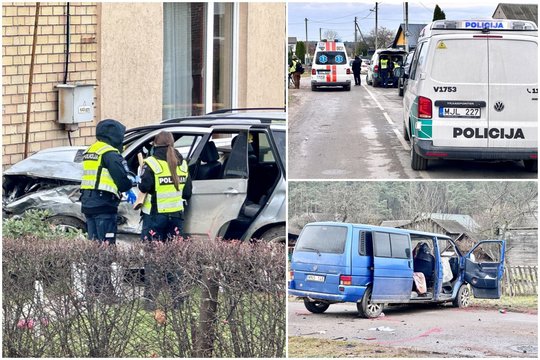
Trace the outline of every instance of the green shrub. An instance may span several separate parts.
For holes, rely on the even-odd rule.
[[[51,240],[49,239],[68,238],[76,238],[82,234],[78,231],[55,225],[54,223],[49,220],[51,214],[46,210],[41,210],[33,209],[26,212],[20,217],[3,218],[3,237],[18,238],[27,237],[31,236],[37,238]]]

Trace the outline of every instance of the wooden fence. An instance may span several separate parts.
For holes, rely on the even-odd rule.
[[[505,267],[502,285],[502,291],[504,295],[514,296],[525,295],[537,295],[538,273],[538,266],[515,266],[509,267]]]

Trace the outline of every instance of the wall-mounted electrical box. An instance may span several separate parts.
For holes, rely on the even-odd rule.
[[[78,84],[60,84],[55,86],[58,88],[58,122],[62,124],[75,124],[93,121],[94,115],[94,89],[95,85],[91,84]]]

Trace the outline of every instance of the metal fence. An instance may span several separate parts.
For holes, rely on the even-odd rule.
[[[537,288],[538,280],[538,266],[514,266],[510,267],[506,266],[504,271],[503,282],[503,294],[508,296],[531,295],[536,295],[538,290]]]

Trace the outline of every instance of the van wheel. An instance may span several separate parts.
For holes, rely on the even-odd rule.
[[[311,90],[313,91],[317,91],[317,87],[315,85],[311,85]]]
[[[346,85],[348,86],[344,86],[344,90],[346,91],[350,91],[351,89],[351,85]]]
[[[470,289],[468,285],[466,284],[462,284],[459,289],[456,297],[452,302],[452,303],[454,307],[463,308],[468,307],[470,304]]]
[[[538,161],[536,160],[523,160],[524,164],[526,170],[530,172],[537,172],[538,170]]]
[[[369,81],[368,75],[366,75],[366,81],[367,85],[372,85],[372,83],[373,82]]]
[[[377,80],[375,79],[373,79],[372,82],[372,86],[374,87],[378,87],[379,84]]]
[[[275,226],[270,228],[260,235],[260,239],[266,242],[272,243],[285,244],[286,242],[285,226],[283,225],[279,225],[281,226]]]
[[[428,160],[418,155],[416,151],[415,150],[414,145],[411,141],[411,166],[413,170],[427,170]]]
[[[400,97],[404,96],[404,89],[401,87],[399,87],[399,91],[398,92],[399,96],[402,96]]]
[[[314,313],[318,314],[323,313],[329,308],[330,304],[324,302],[316,301],[311,301],[308,299],[304,299],[304,304],[307,310],[313,313]]]
[[[403,123],[403,136],[406,141],[410,141],[410,138],[407,127],[404,121]]]
[[[383,310],[384,304],[380,303],[373,303],[371,300],[372,287],[367,288],[361,301],[357,303],[357,308],[360,316],[364,318],[377,318],[381,314]]]

